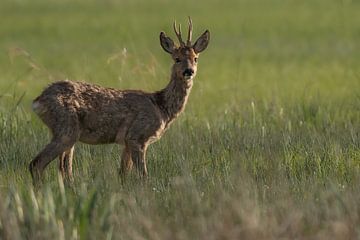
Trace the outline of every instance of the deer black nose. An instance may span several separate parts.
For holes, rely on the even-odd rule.
[[[192,76],[194,74],[194,70],[189,68],[187,69],[183,72],[183,76]]]

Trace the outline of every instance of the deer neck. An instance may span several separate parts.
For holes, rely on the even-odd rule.
[[[193,81],[192,79],[188,80],[179,79],[173,71],[171,75],[171,80],[165,88],[160,91],[156,93],[157,97],[157,101],[160,108],[164,114],[166,120],[168,124],[177,117],[184,109],[189,95],[192,87]]]

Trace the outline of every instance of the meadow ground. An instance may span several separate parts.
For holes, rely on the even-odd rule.
[[[312,0],[305,1],[283,0],[176,1],[164,0],[103,0],[32,0],[1,0],[0,8],[0,239],[360,239],[360,13],[359,1]],[[200,58],[198,73],[186,110],[159,142],[151,145],[147,156],[150,176],[146,184],[132,176],[124,185],[119,181],[118,174],[120,148],[116,145],[96,146],[76,144],[74,168],[76,181],[72,187],[64,187],[57,174],[57,160],[50,164],[46,172],[46,183],[37,191],[33,190],[28,169],[29,162],[50,138],[47,129],[31,111],[31,102],[49,82],[65,78],[82,80],[112,87],[153,91],[165,86],[169,78],[171,60],[159,45],[159,31],[164,30],[173,37],[171,24],[175,18],[185,26],[187,15],[192,16],[197,37],[207,28],[212,32],[210,45]]]

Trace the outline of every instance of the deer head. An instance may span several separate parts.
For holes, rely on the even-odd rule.
[[[204,51],[207,47],[210,39],[210,34],[208,30],[207,30],[196,40],[194,44],[191,43],[192,33],[192,21],[189,16],[189,22],[188,37],[186,43],[182,40],[181,31],[181,27],[180,23],[177,30],[175,21],[173,26],[175,33],[179,41],[179,46],[176,46],[174,42],[171,38],[166,36],[164,32],[160,32],[160,43],[163,49],[171,55],[174,61],[173,69],[173,73],[177,77],[175,78],[188,81],[192,79],[196,75],[198,58],[200,52]]]

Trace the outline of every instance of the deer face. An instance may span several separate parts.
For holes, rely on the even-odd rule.
[[[185,48],[178,48],[173,51],[172,56],[172,57],[174,61],[173,70],[178,78],[182,78],[186,80],[192,79],[196,75],[197,67],[197,62],[199,54],[195,53],[196,52],[192,49],[194,48],[187,47],[183,47]]]
[[[193,45],[191,44],[192,24],[190,17],[189,20],[189,29],[187,42],[186,44],[182,41],[181,32],[181,26],[179,26],[178,32],[176,28],[176,23],[174,23],[174,30],[179,40],[180,46],[175,46],[174,41],[170,38],[166,36],[164,32],[160,32],[160,43],[163,49],[171,55],[174,61],[173,72],[178,79],[191,80],[196,75],[198,58],[200,52],[204,51],[209,43],[210,35],[209,31],[207,30],[201,35]]]

